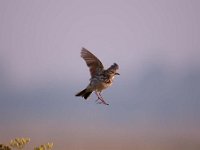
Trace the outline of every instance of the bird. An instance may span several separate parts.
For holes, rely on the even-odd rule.
[[[89,68],[90,74],[91,75],[90,82],[87,87],[83,90],[77,93],[75,96],[80,96],[84,98],[86,100],[94,91],[98,99],[95,101],[99,104],[102,104],[109,105],[103,98],[101,95],[101,92],[112,85],[114,77],[117,75],[121,75],[116,71],[120,68],[119,67],[117,63],[113,63],[108,69],[104,69],[104,67],[101,61],[93,54],[88,50],[86,48],[82,47],[81,53],[81,57],[85,60],[86,64]]]

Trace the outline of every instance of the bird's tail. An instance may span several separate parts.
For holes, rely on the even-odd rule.
[[[75,96],[81,96],[85,98],[86,99],[89,97],[92,92],[93,91],[89,91],[87,88],[83,90],[76,94]]]

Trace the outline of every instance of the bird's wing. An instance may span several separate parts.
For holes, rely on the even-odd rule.
[[[93,77],[97,72],[98,71],[102,71],[104,67],[103,66],[103,65],[99,59],[93,54],[86,49],[84,48],[82,48],[81,55],[81,56],[85,61],[90,70],[91,77]]]

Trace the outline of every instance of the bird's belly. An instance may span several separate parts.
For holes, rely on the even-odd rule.
[[[112,83],[106,83],[102,82],[98,84],[97,83],[95,87],[96,91],[101,91],[109,87],[109,85],[110,87]]]

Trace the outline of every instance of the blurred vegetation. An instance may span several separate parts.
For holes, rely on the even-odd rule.
[[[44,145],[42,145],[39,147],[35,147],[34,150],[51,150],[53,146],[53,143],[48,143]]]
[[[25,145],[26,145],[30,142],[30,138],[15,138],[15,139],[10,141],[9,145],[1,144],[0,145],[0,150],[9,150],[16,149],[20,150],[24,149]],[[41,146],[33,148],[35,149],[33,150],[51,150],[53,147],[53,143],[48,143],[46,144],[42,144]]]
[[[8,146],[3,144],[0,144],[0,150],[10,150],[12,149]]]
[[[10,141],[10,145],[11,147],[16,149],[20,149],[20,150],[24,148],[24,146],[30,142],[30,138],[15,138],[15,139]]]

